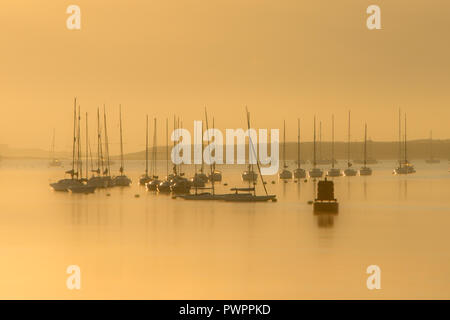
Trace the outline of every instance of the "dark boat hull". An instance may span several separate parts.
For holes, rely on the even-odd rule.
[[[331,202],[325,201],[315,201],[313,205],[314,209],[314,213],[318,214],[322,212],[325,213],[338,213],[339,207],[339,206],[338,202],[329,201]]]
[[[272,201],[276,201],[276,196],[274,195],[260,196],[256,196],[252,194],[228,194],[223,196],[223,200],[227,201],[228,202],[261,202]]]
[[[85,194],[90,193],[94,193],[94,192],[96,188],[95,186],[83,185],[81,186],[75,186],[69,187],[69,190],[73,193],[81,193]]]

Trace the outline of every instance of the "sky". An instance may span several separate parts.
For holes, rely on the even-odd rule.
[[[108,129],[113,153],[118,152],[119,132],[119,104],[122,104],[125,152],[141,151],[145,144],[145,116],[158,119],[158,143],[164,143],[164,125],[166,117],[180,116],[186,129],[192,130],[194,120],[203,120],[205,105],[218,128],[245,128],[245,105],[252,113],[252,126],[259,128],[281,128],[286,119],[288,140],[295,141],[297,136],[297,118],[301,118],[303,141],[312,141],[314,114],[322,124],[324,141],[331,138],[331,114],[335,115],[336,140],[346,140],[348,110],[352,110],[352,140],[363,140],[364,122],[368,124],[369,135],[373,140],[384,141],[396,140],[398,135],[397,116],[399,107],[408,114],[408,137],[412,139],[428,138],[432,128],[435,139],[450,139],[449,117],[450,45],[447,34],[450,29],[450,2],[443,0],[372,0],[310,1],[288,0],[275,1],[261,0],[129,0],[125,1],[59,0],[2,1],[0,5],[1,54],[0,93],[1,100],[0,143],[19,148],[49,149],[53,129],[56,129],[56,149],[71,150],[73,100],[76,95],[82,111],[89,114],[89,132],[95,133],[95,110],[105,104],[110,121]],[[381,7],[381,30],[368,30],[366,9],[371,3]],[[81,8],[81,30],[68,30],[66,9],[73,3]]]

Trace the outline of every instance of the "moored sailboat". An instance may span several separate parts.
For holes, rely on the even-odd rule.
[[[88,117],[86,112],[86,156],[85,154],[86,169],[85,171],[86,175],[83,179],[82,175],[82,171],[83,165],[82,161],[82,157],[81,134],[80,125],[81,121],[80,112],[79,110],[78,125],[78,162],[77,160],[78,166],[78,171],[80,174],[79,184],[75,184],[68,187],[68,189],[73,193],[82,193],[86,194],[94,192],[96,188],[95,186],[88,184],[89,167],[88,140]]]
[[[404,122],[404,140],[403,147],[404,145],[403,154],[403,158],[402,160],[400,155],[399,159],[399,165],[395,170],[394,168],[394,173],[398,175],[409,174],[415,173],[416,171],[413,165],[408,161],[407,152],[407,132],[406,119],[406,115],[405,113]],[[401,154],[402,153],[401,148],[402,144],[401,139],[401,113],[399,109],[399,153]]]
[[[316,148],[316,119],[314,115],[314,133],[313,140],[314,138],[313,145],[313,169],[312,167],[309,171],[309,177],[312,178],[319,178],[323,176],[323,170],[317,167]]]
[[[367,124],[365,124],[365,128],[364,143],[364,163],[363,167],[360,168],[359,173],[360,176],[367,176],[372,175],[372,169],[369,167],[367,167]]]
[[[342,173],[340,169],[334,167],[335,163],[334,152],[334,115],[332,115],[332,157],[331,162],[332,168],[327,171],[327,176],[332,177],[337,177],[342,176]]]
[[[349,111],[348,116],[348,132],[347,151],[347,167],[344,171],[345,176],[355,176],[357,175],[357,171],[353,168],[352,169],[352,164],[350,160],[351,159],[350,156],[351,152],[350,150],[351,144],[350,140],[351,136],[350,134],[351,122],[351,111]]]
[[[151,181],[151,177],[147,174],[149,173],[148,170],[148,115],[146,115],[146,141],[145,160],[145,173],[140,177],[139,184],[141,185],[145,185],[149,182]]]
[[[119,117],[120,137],[120,163],[121,165],[119,169],[120,175],[113,178],[113,182],[114,186],[119,186],[121,187],[130,186],[131,182],[132,182],[130,178],[124,174],[124,167],[123,146],[123,141],[122,122],[121,109],[121,105],[119,105]]]
[[[286,169],[288,168],[288,167],[286,163],[286,128],[285,121],[283,121],[283,145],[283,167],[280,173],[279,174],[279,178],[283,180],[287,180],[292,179],[292,172]]]
[[[154,130],[153,139],[152,160],[152,164],[151,169],[152,167],[151,179],[146,185],[147,189],[151,191],[157,191],[158,186],[161,182],[158,175],[156,175],[157,157],[157,121],[155,117],[154,120]]]
[[[168,141],[168,119],[166,119],[166,176],[165,180],[161,181],[159,185],[157,186],[158,192],[163,193],[170,193],[170,185],[171,187],[170,181],[171,177],[169,175],[169,160]]]
[[[249,136],[249,149],[253,156],[255,157],[258,170],[265,193],[265,195],[256,195],[256,190],[255,183],[251,186],[252,181],[249,181],[249,188],[233,188],[230,190],[235,192],[234,193],[228,194],[223,195],[223,200],[230,202],[263,202],[270,201],[274,202],[277,201],[276,195],[269,195],[267,191],[266,185],[262,176],[259,162],[257,154],[250,135]],[[251,128],[250,123],[250,114],[246,108],[248,131]],[[251,158],[249,154],[249,163]]]
[[[306,178],[306,173],[305,169],[301,168],[302,161],[301,160],[301,156],[300,147],[301,149],[300,140],[300,119],[298,119],[298,130],[297,149],[297,167],[294,171],[294,178],[297,179],[302,179]]]
[[[77,139],[76,134],[77,122],[76,101],[76,97],[74,100],[73,129],[73,133],[72,154],[72,166],[71,170],[66,171],[65,174],[70,174],[70,179],[66,178],[60,180],[54,183],[50,183],[50,185],[53,189],[55,191],[63,192],[67,192],[69,187],[75,185],[82,184],[78,179],[78,171],[75,171],[75,155]]]

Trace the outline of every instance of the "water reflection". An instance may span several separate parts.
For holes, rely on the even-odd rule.
[[[321,228],[330,228],[334,226],[334,219],[336,214],[332,214],[324,212],[316,212],[314,214],[316,218],[318,227]]]
[[[363,178],[363,188],[364,200],[367,200],[367,181],[365,176],[361,177]]]
[[[62,172],[44,168],[46,162],[38,169],[14,169],[12,164],[0,171],[0,189],[2,193],[0,221],[0,248],[5,262],[0,268],[1,295],[7,298],[14,296],[29,298],[70,298],[59,274],[64,275],[67,264],[78,263],[85,272],[87,284],[79,294],[79,298],[128,298],[132,299],[185,298],[245,298],[252,297],[290,299],[313,298],[367,297],[368,292],[364,281],[355,280],[355,275],[365,274],[361,264],[374,263],[387,266],[397,283],[380,291],[381,298],[448,298],[450,289],[441,285],[449,281],[448,244],[450,240],[447,230],[450,223],[450,200],[446,195],[450,187],[446,163],[441,173],[421,171],[414,176],[398,177],[391,174],[392,165],[388,163],[371,177],[345,177],[334,179],[337,198],[342,205],[338,215],[327,213],[314,214],[312,205],[306,203],[317,197],[317,178],[283,184],[267,184],[269,192],[279,195],[279,201],[274,203],[191,202],[171,199],[170,195],[150,193],[136,183],[129,188],[100,189],[91,195],[62,194],[49,191],[47,180],[57,180]],[[242,186],[240,168],[224,166],[224,175],[230,186]],[[131,161],[130,175],[138,178],[142,171],[142,161],[134,167]],[[217,184],[217,193],[229,192],[229,187]],[[27,178],[27,189],[23,187],[23,176]],[[409,223],[401,223],[407,215]],[[24,281],[28,271],[33,274]],[[37,268],[26,268],[34,263]],[[275,175],[266,181],[276,180]],[[420,272],[421,276],[410,282]],[[340,273],[329,273],[334,269]]]
[[[399,180],[399,186],[398,190],[399,194],[399,199],[402,200],[407,200],[408,192],[408,181],[407,177],[400,177]]]

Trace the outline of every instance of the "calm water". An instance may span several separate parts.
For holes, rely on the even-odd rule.
[[[394,163],[385,161],[373,167],[374,175],[370,177],[341,177],[335,179],[335,190],[341,209],[337,216],[314,216],[307,201],[313,199],[313,182],[270,184],[277,177],[268,177],[268,190],[278,196],[277,203],[234,203],[173,200],[170,196],[154,194],[137,185],[138,178],[144,167],[142,161],[127,162],[127,174],[135,181],[130,188],[102,190],[90,195],[78,195],[53,192],[47,184],[62,177],[63,168],[47,168],[47,161],[19,161],[3,160],[0,164],[0,255],[0,298],[84,298],[215,299],[390,298],[450,298],[450,177],[447,160],[435,166],[416,161],[417,174],[399,178],[391,174]],[[66,267],[72,263],[81,267],[81,291],[66,289]],[[381,268],[381,290],[368,290],[366,286],[366,267],[373,264]],[[241,166],[221,168],[227,186],[219,189],[245,185],[240,181]],[[165,171],[165,163],[160,163],[161,173]]]

